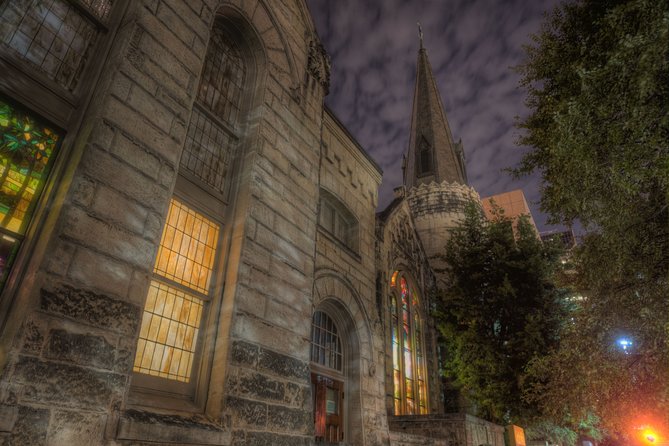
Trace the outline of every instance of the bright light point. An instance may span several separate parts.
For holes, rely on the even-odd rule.
[[[653,443],[651,442],[655,442],[655,438],[652,434],[648,434],[646,437],[646,439],[647,441]]]
[[[624,338],[622,338],[617,341],[617,342],[620,347],[625,351],[633,345],[633,343],[631,340]]]

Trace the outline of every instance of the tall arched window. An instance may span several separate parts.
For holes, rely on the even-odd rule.
[[[222,295],[221,242],[227,206],[230,200],[231,172],[239,142],[240,115],[247,73],[246,67],[238,45],[228,37],[220,23],[216,23],[212,32],[190,120],[174,193],[163,230],[144,311],[133,369],[135,373],[134,387],[156,389],[193,397],[199,380],[205,377],[209,367],[207,355],[203,354],[214,341],[205,336],[207,324],[213,323],[208,312],[213,302]]]
[[[338,443],[344,440],[344,412],[343,408],[344,390],[344,355],[343,344],[335,321],[326,313],[322,311],[316,311],[313,316],[311,338],[311,373],[314,414],[314,429],[316,441],[328,443]]]
[[[394,414],[399,415],[424,414],[428,413],[427,390],[424,351],[424,343],[421,314],[418,294],[411,280],[399,271],[395,271],[391,279],[390,311],[391,317],[391,335]]]

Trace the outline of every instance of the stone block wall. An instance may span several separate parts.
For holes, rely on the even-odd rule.
[[[144,0],[118,3],[127,6],[89,103],[82,100],[83,123],[67,138],[67,168],[57,177],[48,220],[38,228],[38,238],[47,249],[33,261],[33,274],[25,277],[20,293],[21,304],[11,317],[19,329],[3,333],[3,368],[0,380],[0,443],[41,445],[140,444],[148,440],[155,444],[309,444],[313,431],[311,396],[308,368],[316,244],[316,223],[322,110],[326,84],[323,71],[312,69],[324,55],[312,51],[315,34],[303,1]],[[226,238],[225,287],[212,327],[212,368],[205,386],[206,404],[194,409],[159,408],[132,397],[132,366],[143,307],[166,212],[175,184],[184,140],[212,24],[217,13],[246,39],[255,61],[253,86],[242,136],[242,157],[236,177],[235,194],[222,236]]]
[[[391,431],[396,432],[421,436],[431,439],[439,439],[449,446],[479,446],[483,445],[498,446],[504,446],[504,427],[492,423],[467,414],[446,414],[442,415],[390,417],[389,423]]]
[[[320,225],[316,234],[316,269],[314,287],[314,309],[325,311],[339,322],[339,328],[345,340],[345,353],[349,366],[346,371],[346,414],[349,427],[345,440],[349,444],[361,444],[374,445],[387,444],[388,436],[384,405],[384,385],[383,376],[384,346],[375,297],[375,210],[377,203],[377,189],[381,179],[381,171],[366,155],[363,150],[330,112],[326,110],[323,131],[323,141],[320,168],[320,187],[332,194],[357,220],[357,242],[352,250]]]
[[[2,338],[11,344],[0,382],[0,400],[11,421],[4,425],[0,437],[12,444],[101,444],[117,413],[123,406],[128,389],[138,329],[150,272],[185,136],[185,123],[188,118],[213,15],[212,5],[196,0],[187,4],[180,2],[131,2],[127,8],[80,128],[75,135],[68,135],[69,146],[62,151],[69,155],[67,173],[56,179],[62,194],[55,197],[50,217],[37,235],[48,247],[32,277],[26,277],[16,298],[22,300],[11,317],[22,326],[11,339]],[[180,16],[179,35],[171,28],[169,14]]]

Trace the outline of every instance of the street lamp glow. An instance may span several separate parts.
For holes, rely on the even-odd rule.
[[[626,352],[632,347],[633,343],[632,341],[626,338],[621,338],[617,340],[617,344]]]

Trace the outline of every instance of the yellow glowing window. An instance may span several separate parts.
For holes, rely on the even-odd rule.
[[[219,228],[216,224],[179,202],[173,199],[171,203],[163,233],[154,271],[155,273],[200,292],[207,294],[212,272]]]
[[[145,306],[134,365],[135,372],[186,382],[190,381],[197,345],[198,335],[204,307],[209,298],[211,280],[215,261],[219,230],[219,225],[175,199],[172,199],[163,232],[154,270],[154,279],[151,283]]]
[[[202,314],[203,300],[187,294],[174,288],[154,280],[151,284],[142,322],[134,368],[136,372],[187,382],[190,378],[199,328]]]

